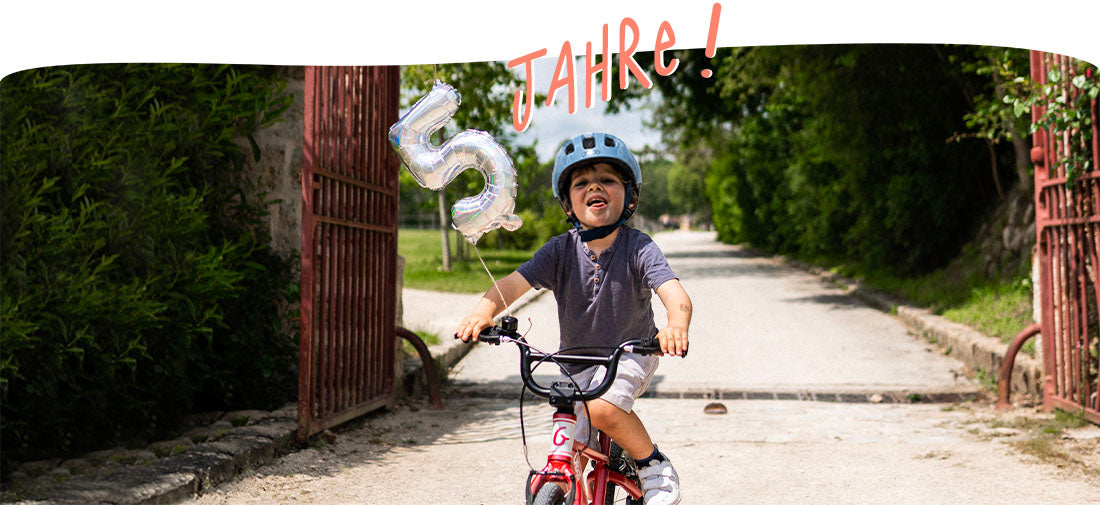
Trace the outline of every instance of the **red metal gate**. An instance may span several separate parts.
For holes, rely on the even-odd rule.
[[[1044,408],[1050,409],[1055,407],[1074,412],[1082,410],[1092,422],[1100,423],[1100,375],[1097,371],[1100,360],[1100,326],[1097,319],[1100,286],[1097,282],[1097,270],[1100,266],[1100,169],[1097,128],[1097,99],[1093,98],[1085,103],[1084,114],[1091,117],[1091,133],[1054,126],[1038,129],[1033,136],[1032,160],[1035,166],[1036,230],[1040,265],[1041,325],[1044,377]],[[1039,124],[1048,109],[1074,111],[1083,110],[1073,105],[1081,94],[1080,88],[1071,84],[1074,79],[1098,82],[1095,68],[1080,76],[1076,61],[1065,56],[1031,51],[1031,75],[1034,82],[1053,86],[1043,105],[1032,107],[1032,120]]]
[[[303,172],[301,326],[298,413],[298,440],[392,402],[394,397],[395,361],[396,244],[398,201],[398,162],[387,140],[388,127],[398,119],[399,67],[306,67],[305,88],[305,131]]]

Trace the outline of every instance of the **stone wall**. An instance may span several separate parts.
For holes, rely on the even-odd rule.
[[[1032,249],[1035,243],[1034,197],[1028,192],[1011,191],[1006,197],[1006,201],[996,209],[979,230],[975,243],[981,252],[987,275],[993,276],[1011,273],[1030,265]]]
[[[254,138],[261,150],[260,161],[256,162],[251,155],[246,156],[246,176],[258,182],[260,191],[266,191],[268,200],[275,200],[268,208],[269,214],[266,218],[266,225],[272,240],[271,246],[281,254],[298,254],[301,242],[301,176],[303,164],[304,114],[304,75],[296,75],[302,72],[299,67],[288,67],[282,72],[287,78],[287,93],[293,94],[294,98],[291,106],[284,114],[282,121],[256,133]],[[247,141],[242,139],[241,143],[246,153],[252,153]]]

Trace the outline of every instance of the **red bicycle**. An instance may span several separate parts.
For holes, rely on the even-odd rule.
[[[518,321],[513,317],[503,317],[500,325],[484,329],[477,338],[481,342],[498,345],[502,342],[516,343],[521,355],[521,377],[526,389],[536,395],[547,399],[556,410],[552,417],[553,423],[550,454],[542,470],[532,470],[528,477],[525,490],[527,505],[610,505],[615,502],[617,489],[624,492],[627,505],[642,505],[642,494],[634,460],[602,431],[597,432],[598,450],[572,441],[577,420],[575,413],[576,402],[586,402],[600,397],[609,389],[616,375],[619,359],[625,351],[646,355],[660,352],[660,344],[655,337],[627,341],[615,348],[608,357],[545,353],[531,347],[517,331]],[[607,370],[601,383],[582,391],[572,379],[554,382],[548,387],[538,384],[531,375],[534,368],[548,360],[558,365],[573,364],[606,366]],[[574,466],[581,455],[587,457],[594,467],[587,475],[584,486],[578,486],[578,473]],[[522,420],[522,398],[521,394],[521,424]]]

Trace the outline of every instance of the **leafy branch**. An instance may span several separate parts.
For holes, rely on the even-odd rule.
[[[1097,68],[1080,60],[1071,60],[1071,69],[1068,73],[1057,69],[1048,69],[1046,76],[1047,82],[1041,84],[1028,82],[1021,77],[1014,80],[1018,85],[1029,86],[1029,92],[1020,96],[1005,96],[1004,102],[1012,106],[1014,114],[1019,117],[1037,106],[1041,112],[1030,128],[1032,134],[1042,129],[1049,131],[1052,140],[1059,139],[1067,145],[1074,147],[1050,169],[1056,174],[1059,169],[1066,175],[1067,185],[1071,191],[1078,177],[1094,169],[1090,158],[1093,129],[1093,109],[1100,94],[1100,81],[1097,77]]]

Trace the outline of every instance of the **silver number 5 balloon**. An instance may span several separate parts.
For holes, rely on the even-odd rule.
[[[463,171],[473,168],[482,173],[485,179],[485,187],[478,195],[459,199],[452,208],[452,225],[473,245],[482,235],[500,226],[513,232],[522,225],[522,220],[513,213],[517,186],[516,173],[511,158],[491,135],[483,131],[467,130],[458,134],[437,148],[431,143],[430,135],[443,126],[456,112],[461,100],[459,93],[448,85],[437,80],[432,90],[420,100],[390,128],[389,139],[399,157],[419,184],[431,190],[441,190]]]

